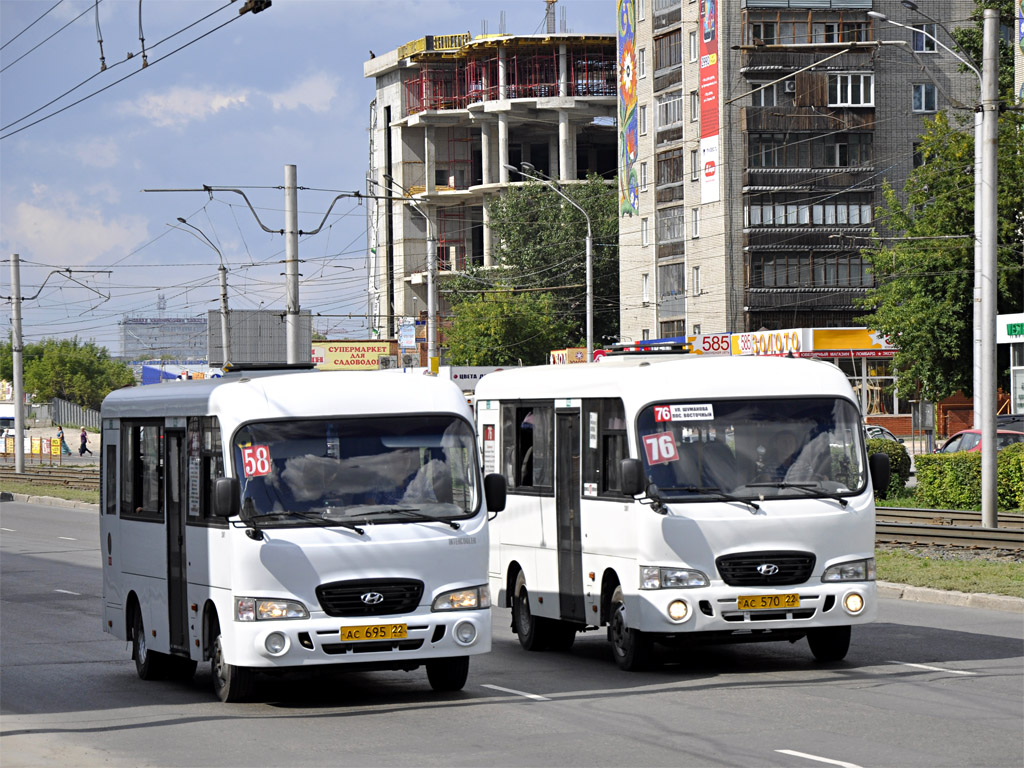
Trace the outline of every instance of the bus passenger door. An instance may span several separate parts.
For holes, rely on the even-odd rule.
[[[582,579],[580,504],[581,469],[580,464],[580,417],[578,411],[556,413],[555,458],[555,495],[557,522],[557,533],[560,615],[562,619],[586,622]]]
[[[165,453],[164,494],[166,509],[167,530],[168,577],[169,643],[172,651],[178,651],[188,655],[190,651],[188,644],[187,577],[185,542],[185,499],[187,476],[185,461],[185,431],[167,429],[165,436]]]

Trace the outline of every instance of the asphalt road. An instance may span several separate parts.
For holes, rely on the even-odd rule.
[[[263,678],[255,702],[223,705],[211,696],[208,664],[188,683],[139,681],[127,646],[101,632],[101,582],[96,513],[5,501],[0,506],[0,760],[1,766],[360,766],[379,765],[560,766],[564,765],[723,766],[1019,766],[1024,764],[1024,624],[1021,614],[885,600],[878,623],[856,630],[850,655],[840,664],[816,665],[804,642],[722,647],[662,654],[655,670],[632,674],[619,671],[611,661],[602,632],[581,636],[570,653],[526,653],[509,630],[509,611],[494,609],[494,651],[474,660],[466,690],[456,694],[433,694],[422,670],[409,673],[309,673],[300,677]]]

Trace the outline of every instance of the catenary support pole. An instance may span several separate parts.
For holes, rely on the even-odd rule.
[[[309,349],[303,354],[300,345],[301,338],[299,318],[299,294],[297,196],[297,174],[295,165],[285,165],[285,241],[286,251],[285,266],[287,303],[286,308],[287,362],[291,364],[309,361]]]
[[[11,254],[12,322],[13,394],[15,421],[14,439],[15,449],[15,473],[24,474],[24,429],[23,352],[21,306],[20,269],[19,254]]]

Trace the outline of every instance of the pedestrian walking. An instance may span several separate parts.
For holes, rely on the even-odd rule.
[[[87,433],[85,428],[83,427],[80,434],[80,438],[81,442],[79,451],[79,455],[83,457],[86,452],[92,455],[92,451],[87,447],[89,441]]]
[[[69,455],[72,453],[68,445],[61,425],[58,425],[57,435],[60,445],[60,452],[64,455]]]

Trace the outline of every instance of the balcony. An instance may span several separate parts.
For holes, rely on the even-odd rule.
[[[740,127],[743,132],[764,132],[791,133],[796,132],[821,133],[875,130],[875,111],[873,107],[839,108],[781,105],[762,107],[745,106],[740,109]]]
[[[876,168],[865,166],[849,166],[845,167],[811,168],[749,168],[744,171],[742,184],[745,192],[772,191],[784,191],[845,190],[855,187],[860,191],[870,191],[874,189],[874,184],[869,184],[875,173]]]

